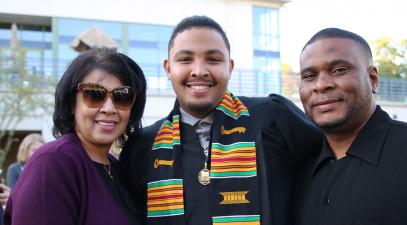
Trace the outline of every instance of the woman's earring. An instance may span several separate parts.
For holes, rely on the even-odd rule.
[[[131,125],[130,132],[132,135],[135,131],[134,127],[132,126]]]

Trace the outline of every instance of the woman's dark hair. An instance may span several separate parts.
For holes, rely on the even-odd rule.
[[[53,117],[54,125],[52,131],[54,137],[59,137],[67,133],[75,133],[75,121],[73,112],[76,102],[76,96],[78,92],[78,84],[82,82],[87,74],[96,69],[99,69],[111,74],[121,81],[123,85],[132,87],[136,92],[136,98],[131,110],[129,122],[123,135],[119,136],[119,143],[122,147],[127,137],[138,134],[142,129],[141,119],[144,110],[146,98],[146,81],[142,70],[134,61],[124,54],[119,53],[112,49],[102,48],[100,49],[93,49],[86,51],[73,60],[61,78],[56,88],[55,97],[55,105]]]

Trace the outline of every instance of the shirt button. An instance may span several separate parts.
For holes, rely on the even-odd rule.
[[[327,205],[331,204],[332,202],[332,200],[328,197],[327,196],[324,200],[324,204]]]

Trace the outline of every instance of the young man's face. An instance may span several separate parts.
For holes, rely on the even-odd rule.
[[[305,48],[301,55],[300,61],[301,73],[301,79],[299,91],[301,100],[305,110],[309,117],[319,126],[326,131],[333,130],[339,131],[344,129],[348,130],[358,126],[368,119],[375,104],[373,98],[373,93],[376,91],[378,83],[378,76],[376,68],[371,65],[371,60],[360,46],[355,41],[348,39],[330,38],[316,41]]]
[[[227,88],[229,79],[234,66],[233,60],[230,59],[229,52],[222,37],[217,31],[207,28],[192,28],[184,31],[178,34],[173,41],[173,45],[169,52],[169,59],[164,61],[164,67],[172,84],[182,109],[194,116],[199,118],[203,118],[209,114],[221,101]]]

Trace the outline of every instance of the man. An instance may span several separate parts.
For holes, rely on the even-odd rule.
[[[235,63],[230,58],[229,42],[222,28],[213,20],[204,16],[195,16],[183,19],[175,28],[170,39],[168,59],[164,61],[164,67],[176,93],[177,97],[174,108],[169,116],[144,129],[143,133],[137,138],[128,142],[120,157],[121,163],[132,178],[133,183],[147,199],[147,224],[185,225],[234,224],[267,224],[280,225],[289,224],[292,217],[288,214],[293,186],[293,176],[298,162],[309,152],[319,151],[322,135],[293,103],[280,96],[272,95],[267,98],[237,98],[226,90]]]
[[[360,36],[351,32],[335,28],[329,28],[320,31],[313,36],[304,47],[300,57],[301,81],[299,90],[301,100],[307,115],[322,129],[325,135],[322,151],[316,160],[308,165],[303,174],[299,175],[298,197],[296,199],[296,224],[302,225],[335,225],[372,224],[395,225],[407,224],[407,216],[405,212],[407,206],[407,124],[393,120],[375,103],[374,96],[378,88],[378,73],[376,67],[372,65],[372,54],[368,43]]]

